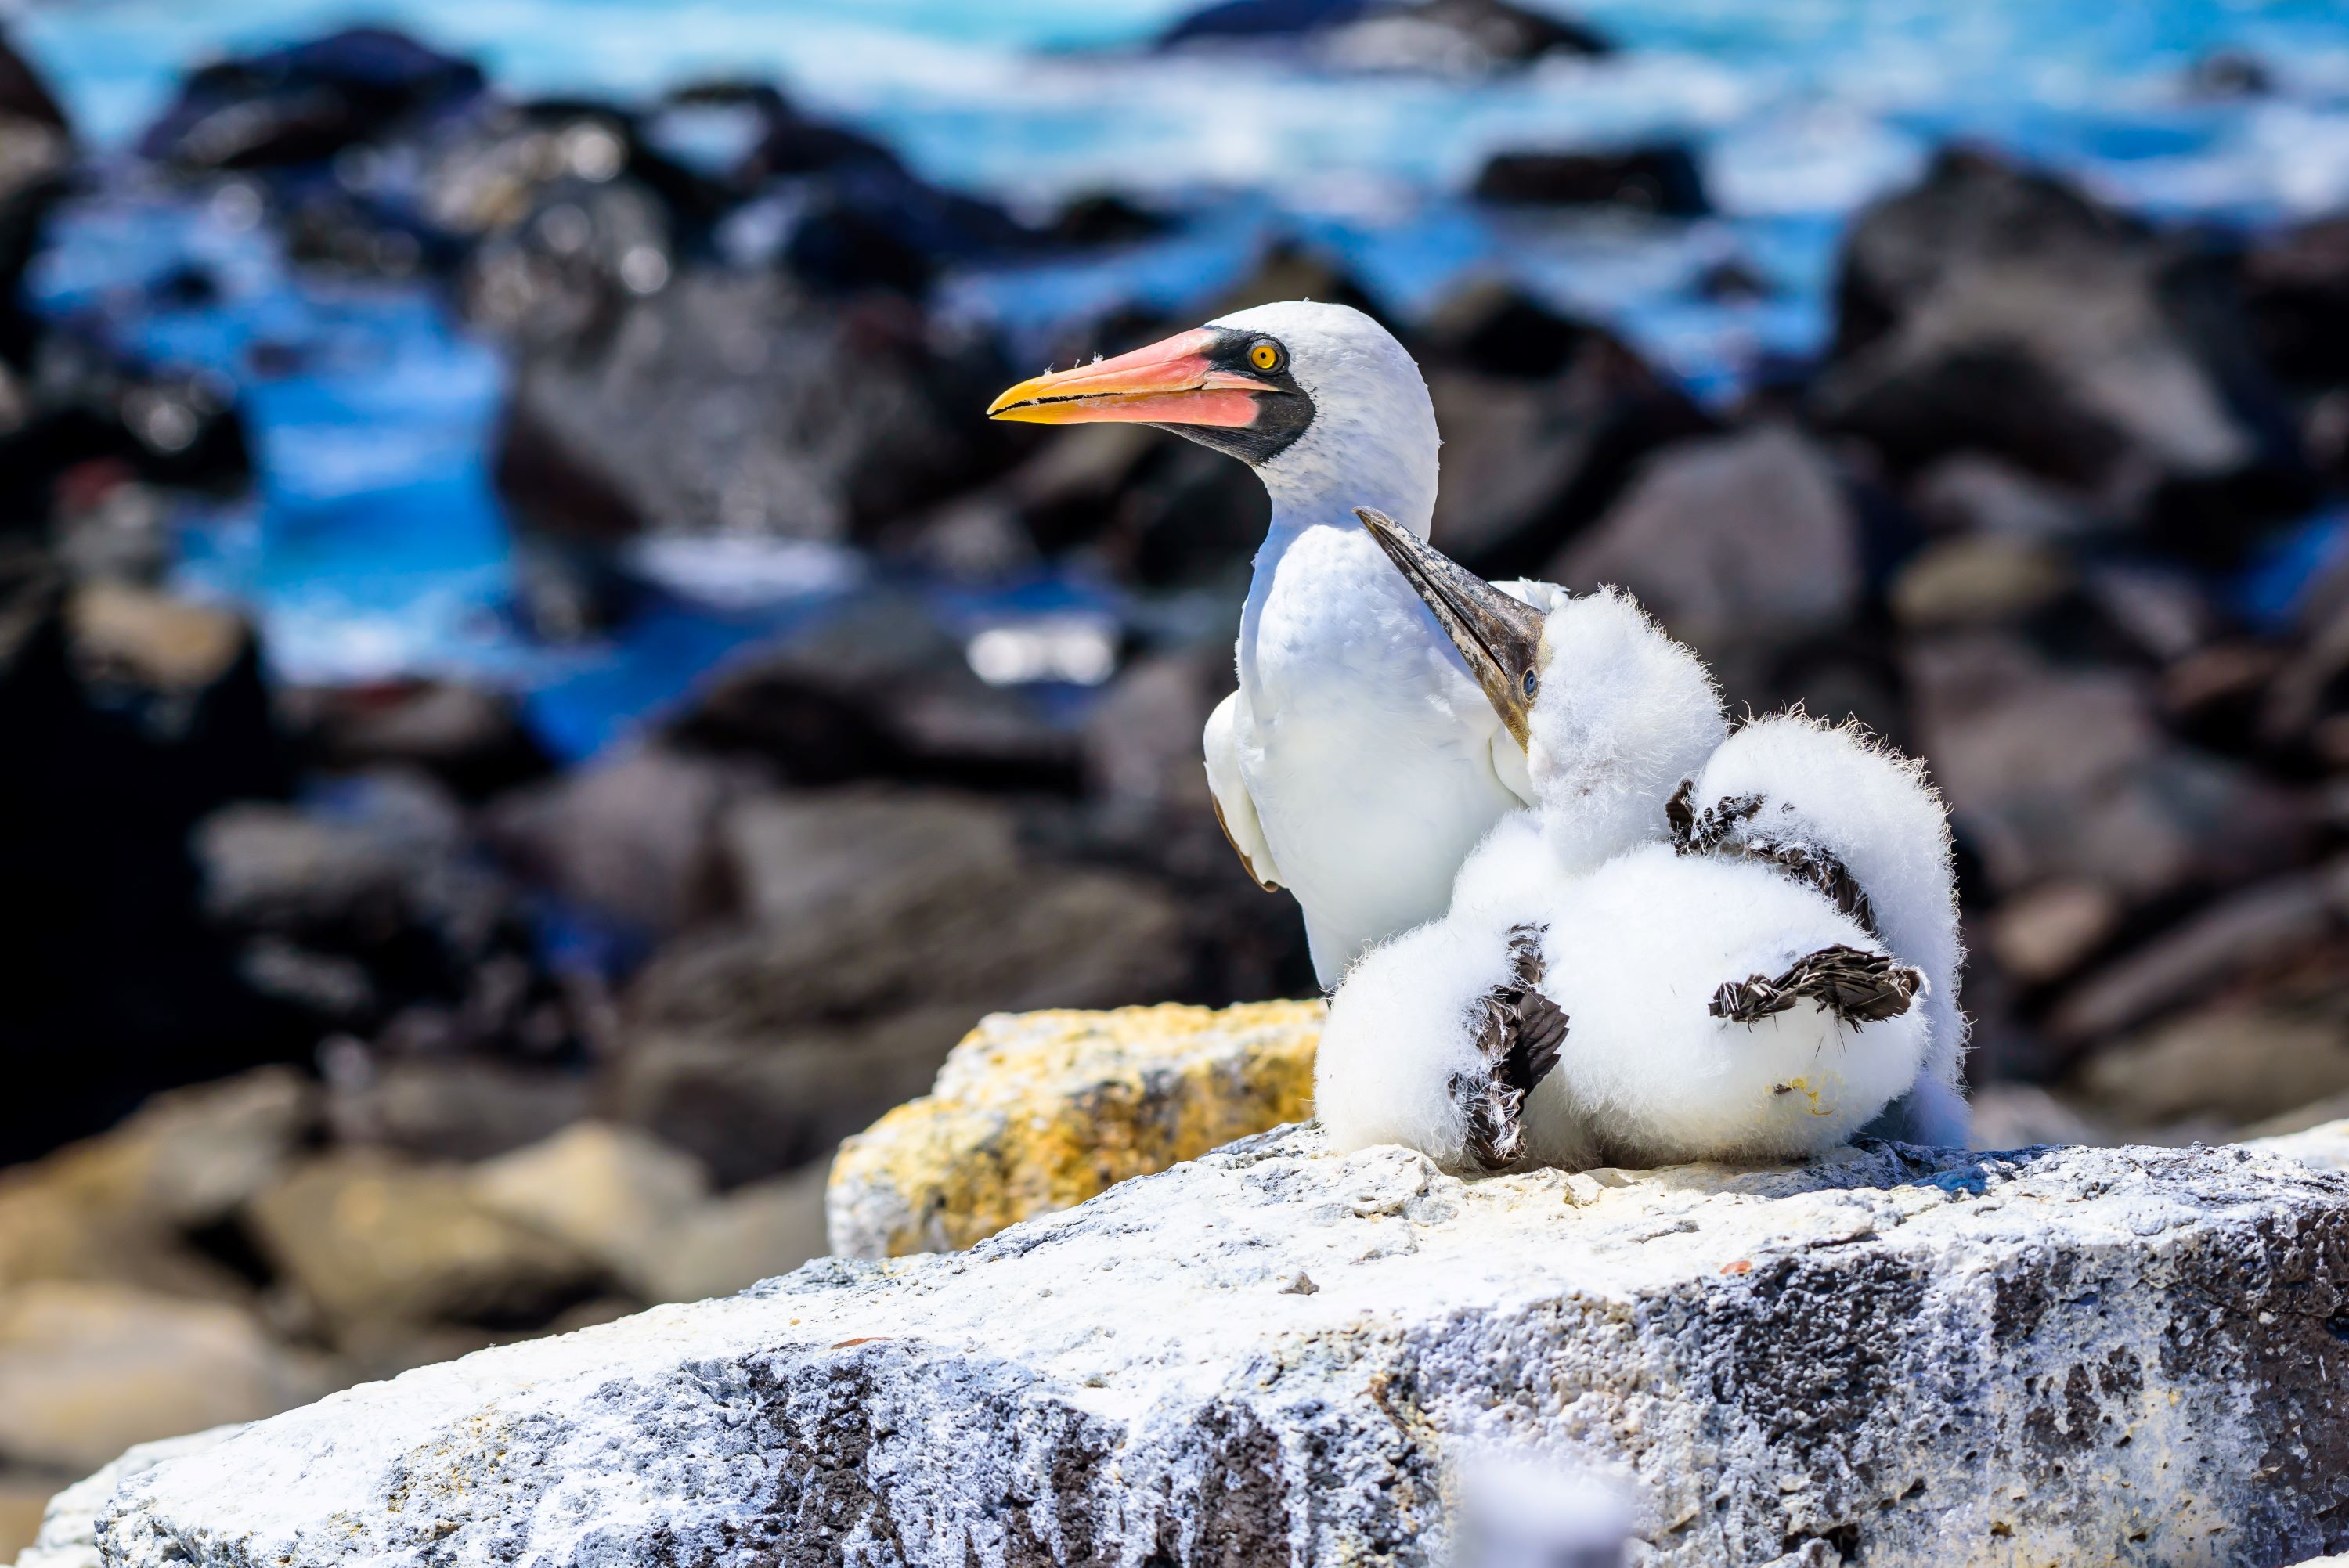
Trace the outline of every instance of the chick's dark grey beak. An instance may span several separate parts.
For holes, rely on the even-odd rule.
[[[1466,570],[1386,515],[1370,508],[1357,508],[1357,517],[1399,568],[1461,654],[1501,719],[1521,747],[1528,743],[1530,709],[1536,693],[1543,623],[1542,614]]]

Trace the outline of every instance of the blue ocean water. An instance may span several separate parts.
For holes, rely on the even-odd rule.
[[[1856,206],[1911,177],[1938,144],[1972,139],[2067,171],[2114,201],[2164,218],[2255,227],[2349,204],[2349,14],[2334,0],[1590,0],[1577,10],[1624,46],[1605,60],[1558,60],[1496,79],[1328,72],[1264,59],[1149,57],[1136,48],[1190,0],[796,0],[751,5],[648,0],[76,0],[18,9],[10,24],[98,145],[119,150],[160,109],[190,64],[359,21],[388,22],[476,57],[509,90],[642,96],[695,76],[771,77],[805,106],[873,129],[930,178],[1030,204],[1102,188],[1153,192],[1196,215],[1181,235],[1112,257],[951,279],[947,306],[1036,340],[1073,310],[1133,298],[1176,310],[1213,295],[1278,236],[1326,249],[1406,312],[1476,273],[1500,272],[1614,324],[1702,397],[1730,398],[1763,364],[1819,346],[1837,235]],[[258,429],[261,486],[250,506],[187,531],[189,582],[257,606],[278,666],[301,680],[457,669],[531,690],[550,735],[568,750],[592,749],[672,696],[708,664],[852,583],[854,562],[785,559],[763,603],[677,601],[595,647],[535,647],[503,612],[512,584],[505,531],[483,465],[504,366],[422,290],[329,284],[288,269],[249,211],[140,191],[77,204],[33,279],[47,309],[83,313],[198,255],[227,285],[213,303],[109,315],[144,353],[211,368],[235,384]],[[1720,215],[1689,223],[1494,217],[1457,196],[1485,156],[1503,147],[1601,145],[1664,135],[1695,146]],[[2267,95],[2210,99],[2187,88],[2187,67],[2220,49],[2258,57],[2275,78]],[[1691,286],[1709,266],[1733,258],[1772,282],[1770,298],[1714,304]]]

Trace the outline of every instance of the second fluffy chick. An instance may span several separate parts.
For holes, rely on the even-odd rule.
[[[1462,869],[1448,914],[1365,955],[1337,992],[1317,1071],[1318,1109],[1335,1149],[1402,1141],[1454,1169],[1796,1158],[1846,1140],[1920,1081],[1954,1082],[1956,1028],[1937,1044],[1936,1007],[1919,1000],[1955,987],[1956,943],[1944,817],[1916,769],[1857,735],[1790,716],[1756,722],[1723,743],[1719,697],[1702,664],[1618,593],[1525,604],[1366,517],[1447,629],[1526,752],[1538,805],[1500,824]],[[1878,900],[1897,913],[1897,946],[1888,944]]]

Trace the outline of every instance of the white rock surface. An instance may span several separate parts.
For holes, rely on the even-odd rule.
[[[1632,1499],[1637,1562],[1678,1564],[2286,1563],[2349,1547],[2349,1176],[2259,1148],[2030,1150],[1986,1157],[1879,1148],[1798,1171],[1531,1172],[1463,1184],[1396,1148],[1330,1159],[1309,1129],[1249,1140],[956,1253],[865,1264],[822,1260],[741,1296],[655,1311],[565,1337],[494,1350],[333,1397],[108,1481],[93,1537],[116,1568],[555,1564],[1444,1563],[1462,1468],[1524,1455],[1613,1476]],[[2348,1123],[2294,1141],[2309,1155],[2349,1150]],[[39,1568],[79,1568],[59,1540]]]

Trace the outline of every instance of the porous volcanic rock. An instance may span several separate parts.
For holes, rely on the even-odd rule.
[[[952,1049],[929,1094],[901,1105],[840,1148],[827,1196],[832,1250],[844,1256],[872,1258],[968,1247],[1014,1222],[1071,1207],[1117,1182],[1157,1171],[1308,1113],[1324,1007],[1318,1002],[1274,1002],[1217,1009],[1168,1005],[1097,1012],[1065,1010],[990,1016]]]
[[[1244,1141],[954,1254],[874,1264],[823,1260],[750,1291],[412,1372],[122,1470],[103,1498],[70,1493],[32,1560],[135,1567],[270,1563],[1420,1563],[1449,1560],[1449,1507],[1463,1474],[1501,1454],[1575,1456],[1613,1470],[1631,1489],[1640,1562],[1675,1565],[1864,1561],[1876,1567],[2027,1562],[2292,1562],[2349,1543],[2333,1483],[2349,1463],[2349,1406],[2337,1396],[2349,1245],[2349,1177],[2260,1147],[1941,1152],[1878,1145],[1796,1170],[1530,1172],[1463,1183],[1395,1147],[1332,1158],[1309,1128]],[[2349,1124],[2289,1146],[2339,1154]]]

